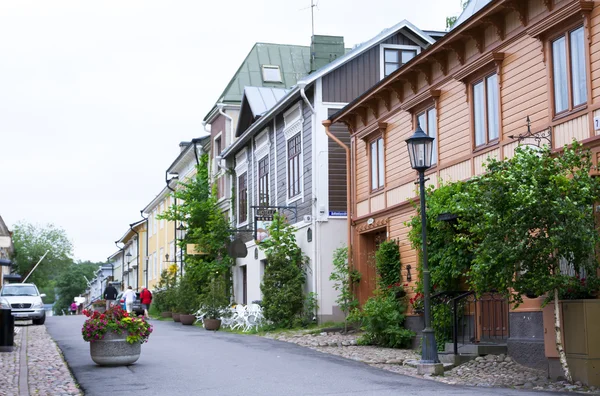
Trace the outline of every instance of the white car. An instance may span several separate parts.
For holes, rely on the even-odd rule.
[[[5,284],[0,291],[0,308],[10,308],[12,316],[17,320],[32,320],[33,324],[40,325],[45,323],[45,314],[44,305],[42,299],[46,294],[40,294],[35,284],[27,283],[16,283],[14,284]]]

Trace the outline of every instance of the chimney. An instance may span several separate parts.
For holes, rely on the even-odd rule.
[[[311,43],[311,73],[322,67],[330,63],[339,57],[343,56],[345,52],[344,40],[342,36],[313,35]]]

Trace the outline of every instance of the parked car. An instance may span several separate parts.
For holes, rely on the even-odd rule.
[[[140,293],[136,293],[136,298],[133,304],[132,309],[133,313],[137,315],[143,315],[144,311],[141,304]],[[125,301],[123,297],[124,292],[120,292],[117,297],[117,300],[120,305],[122,309],[126,310],[126,306]]]
[[[42,299],[46,294],[40,294],[35,284],[29,283],[20,283],[16,284],[5,284],[0,291],[0,299],[4,301],[3,306],[10,305],[11,313],[16,320],[32,320],[34,325],[40,325],[44,324],[46,316]]]

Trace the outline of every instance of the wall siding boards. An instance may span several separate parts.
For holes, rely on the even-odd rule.
[[[328,165],[329,181],[328,185],[329,197],[329,211],[346,212],[347,208],[346,151],[331,139],[328,139]],[[344,124],[337,123],[330,126],[330,132],[349,147],[350,145],[350,135],[348,129]],[[328,109],[328,117],[339,111],[337,109]]]

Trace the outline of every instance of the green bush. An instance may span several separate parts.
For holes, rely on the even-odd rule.
[[[405,348],[409,346],[414,333],[403,327],[405,316],[406,305],[403,301],[399,301],[393,294],[377,291],[375,296],[369,298],[363,306],[362,311],[354,310],[349,319],[349,320],[362,322],[362,329],[366,332],[356,341],[360,345],[376,345],[393,348]]]
[[[375,260],[377,272],[379,276],[379,284],[382,289],[388,288],[399,283],[401,280],[401,272],[400,253],[398,243],[392,240],[393,241],[385,241],[380,244],[375,254]]]
[[[175,295],[176,301],[177,312],[184,314],[193,314],[198,311],[199,307],[199,296],[195,289],[194,285],[192,281],[189,276],[184,276],[175,291]]]
[[[223,276],[216,275],[210,282],[202,296],[200,297],[199,304],[202,310],[205,314],[205,317],[211,319],[218,319],[224,315],[226,315],[225,308],[229,306],[229,296],[227,290],[226,281]],[[197,310],[200,307],[196,307]]]

